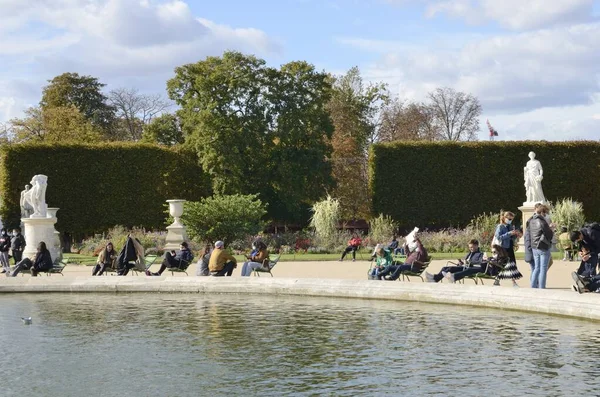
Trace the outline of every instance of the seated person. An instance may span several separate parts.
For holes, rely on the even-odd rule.
[[[147,276],[159,276],[168,268],[178,268],[184,270],[189,266],[194,257],[191,251],[189,250],[187,242],[182,242],[180,246],[180,250],[178,254],[174,250],[165,253],[165,257],[158,272],[152,274],[147,268],[145,272]]]
[[[423,263],[427,261],[428,257],[427,251],[423,246],[416,232],[419,229],[417,229],[411,233],[407,239],[407,243],[404,245],[404,249],[407,254],[407,258],[404,264],[398,262],[380,273],[382,279],[393,281],[398,279],[403,271],[421,272]],[[385,277],[390,274],[389,278]]]
[[[594,253],[590,252],[590,248],[586,246],[582,246],[579,254],[582,260],[578,269],[576,273],[581,276],[587,278],[591,278],[597,275],[598,256]]]
[[[261,241],[256,241],[253,245],[253,250],[250,255],[247,256],[248,261],[244,262],[241,271],[241,276],[244,277],[250,276],[253,270],[257,268],[266,267],[268,270],[269,262],[269,255],[266,244]]]
[[[493,276],[497,276],[507,263],[509,262],[508,251],[499,245],[493,245],[492,252],[493,257],[486,262],[482,261],[479,265],[468,267],[461,271],[456,273],[447,272],[442,275],[449,280],[448,281],[453,283],[469,276],[480,273],[484,273]]]
[[[392,253],[395,255],[400,254],[404,255],[404,248],[399,246],[399,242],[397,241],[397,237],[394,235],[387,249]]]
[[[217,241],[215,244],[215,248],[212,252],[209,261],[209,270],[211,275],[218,276],[231,276],[234,270],[237,266],[237,260],[230,254],[224,250],[224,241]]]
[[[573,244],[572,242],[571,242],[567,227],[562,227],[561,229],[561,233],[558,238],[559,243],[564,252],[563,261],[569,260],[570,262],[573,258],[572,250]]]
[[[578,231],[574,231],[570,233],[570,239],[572,243],[576,244],[578,245],[574,246],[580,249],[584,246],[587,246],[591,252],[598,254],[600,253],[600,226],[595,223],[590,225],[585,226]]]
[[[353,260],[354,261],[355,261],[356,253],[362,243],[362,241],[355,232],[352,237],[353,238],[348,241],[348,246],[343,252],[340,261],[343,261],[347,253],[352,252]]]
[[[390,266],[395,265],[391,255],[390,250],[384,249],[382,244],[377,244],[375,248],[373,253],[372,258],[376,258],[376,263],[369,275],[370,280],[376,279],[381,280],[380,273],[387,269]]]
[[[444,278],[444,274],[449,273],[457,273],[464,270],[469,267],[477,265],[481,265],[483,261],[483,254],[479,248],[479,243],[477,239],[472,239],[468,245],[469,251],[464,259],[459,259],[459,263],[454,266],[449,266],[443,267],[439,273],[434,275],[433,275],[425,271],[425,277],[428,282],[439,282]]]
[[[117,254],[111,242],[108,242],[106,246],[100,253],[98,256],[97,263],[93,270],[92,276],[101,275],[108,269],[114,269],[117,257]]]
[[[201,257],[197,264],[196,273],[197,276],[209,276],[210,274],[208,269],[211,251],[211,245],[206,245],[205,248],[204,252]]]
[[[31,275],[35,277],[40,272],[47,271],[53,267],[53,264],[50,253],[46,246],[45,242],[41,241],[38,245],[36,254],[31,258],[26,258],[22,259],[19,263],[17,263],[13,271],[10,276],[14,277],[21,271],[25,269],[30,269]]]

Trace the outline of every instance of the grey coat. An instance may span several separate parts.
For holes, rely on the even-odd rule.
[[[529,232],[529,228],[530,220],[533,218],[529,218],[526,222],[526,226],[525,229],[526,231],[523,236],[524,240],[524,247],[525,253],[524,258],[525,262],[532,264],[534,262],[531,244],[531,240]]]

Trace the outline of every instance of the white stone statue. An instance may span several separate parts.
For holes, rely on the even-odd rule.
[[[30,189],[31,187],[29,184],[25,185],[25,190],[22,191],[20,196],[21,218],[29,218],[33,212],[33,207],[25,200],[25,196]]]
[[[45,200],[45,196],[47,184],[47,176],[43,175],[35,175],[30,182],[32,187],[22,193],[22,200],[21,207],[24,208],[31,207],[34,213],[29,217],[34,218],[45,218],[47,215],[47,205]]]
[[[543,180],[543,170],[541,164],[538,160],[535,160],[535,153],[530,151],[529,156],[530,159],[524,168],[524,184],[526,192],[526,203],[532,204],[533,203],[545,203],[545,198],[543,193],[541,181]]]

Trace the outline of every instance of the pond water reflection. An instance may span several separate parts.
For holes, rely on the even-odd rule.
[[[347,396],[380,394],[481,396],[485,394],[559,396],[575,393],[593,395],[600,385],[600,358],[596,353],[600,339],[598,323],[518,312],[400,302],[268,296],[160,294],[74,294],[18,295],[0,295],[0,321],[6,342],[0,345],[0,360],[7,382],[1,382],[0,395],[43,396],[91,396],[310,395],[322,394]],[[27,327],[19,319],[24,316],[33,316],[33,324]]]

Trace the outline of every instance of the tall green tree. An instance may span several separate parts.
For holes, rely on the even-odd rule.
[[[115,108],[109,104],[106,96],[102,92],[102,88],[106,85],[99,82],[97,78],[90,76],[82,76],[76,73],[64,73],[53,78],[43,90],[42,98],[40,102],[40,106],[43,111],[51,108],[75,106],[82,115],[95,127],[99,128],[107,137],[111,136],[113,125],[115,118]]]
[[[367,167],[367,150],[370,145],[378,140],[380,114],[382,109],[389,100],[387,88],[384,84],[365,84],[358,68],[354,67],[344,75],[333,78],[333,92],[327,107],[333,121],[334,131],[331,142],[333,150],[332,160],[334,177],[336,185],[331,194],[340,201],[342,216],[347,219],[367,218],[370,212]]]
[[[79,111],[74,105],[53,107],[43,110],[38,107],[32,107],[25,111],[26,117],[22,119],[14,119],[10,121],[13,138],[16,142],[26,142],[30,141],[47,142],[64,142],[69,141],[84,142],[88,143],[102,141],[102,134],[100,130],[89,122]]]
[[[185,140],[180,126],[176,116],[172,114],[164,114],[155,118],[148,124],[144,126],[143,130],[142,141],[152,143],[156,143],[167,146],[171,146],[184,143]]]
[[[202,61],[176,68],[174,77],[167,83],[169,96],[182,108],[177,112],[187,141],[197,149],[203,168],[212,177],[214,193],[225,194],[257,194],[268,204],[269,216],[273,219],[284,221],[297,221],[308,218],[310,206],[332,183],[328,161],[330,147],[327,141],[331,137],[332,123],[324,107],[330,96],[330,85],[326,74],[315,71],[314,67],[304,62],[292,62],[278,69],[267,67],[264,60],[234,52],[226,52],[220,57],[209,57]]]

